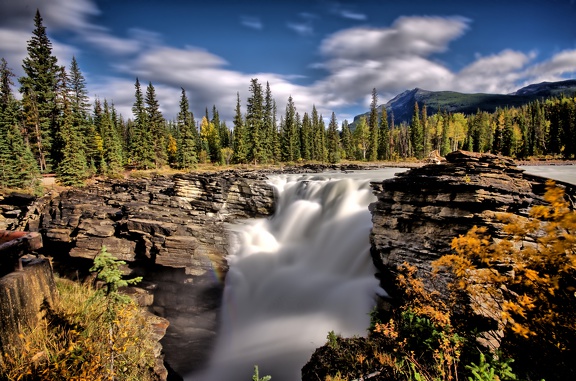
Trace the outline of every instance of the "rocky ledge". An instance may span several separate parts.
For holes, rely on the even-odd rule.
[[[378,200],[370,206],[373,224],[371,235],[372,256],[379,273],[381,286],[393,295],[398,266],[405,262],[417,267],[422,278],[428,280],[432,261],[451,251],[450,245],[453,238],[465,233],[474,226],[486,226],[493,236],[498,236],[502,226],[497,217],[497,212],[507,212],[525,216],[530,206],[543,203],[546,179],[537,176],[525,174],[511,159],[499,156],[461,151],[456,151],[446,155],[446,160],[438,164],[432,164],[397,174],[395,178],[371,183]],[[565,187],[568,195],[576,195],[574,185],[556,182]]]

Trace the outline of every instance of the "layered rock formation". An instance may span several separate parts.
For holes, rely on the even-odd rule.
[[[72,273],[88,269],[103,245],[109,252],[129,264],[125,271],[144,277],[144,283],[131,290],[142,305],[147,305],[155,314],[169,319],[170,325],[163,342],[168,361],[178,373],[184,374],[206,361],[215,334],[223,284],[221,279],[227,270],[226,260],[228,236],[226,223],[240,219],[270,215],[274,210],[274,189],[266,183],[264,175],[253,173],[221,172],[204,174],[181,174],[170,177],[158,176],[151,179],[104,180],[82,189],[72,189],[53,196],[44,208],[29,208],[29,221],[38,221],[36,228],[43,234],[46,253],[54,256],[55,266],[59,271]]]
[[[394,294],[394,282],[398,266],[405,262],[418,267],[421,278],[428,279],[432,261],[451,251],[450,245],[453,238],[465,233],[475,225],[487,227],[493,236],[499,236],[502,226],[497,217],[498,212],[507,212],[525,216],[530,206],[543,203],[546,179],[525,173],[510,159],[494,155],[457,151],[447,155],[445,163],[429,165],[398,174],[395,178],[371,183],[378,200],[370,206],[373,223],[371,238],[373,260],[379,272],[382,287]],[[575,186],[568,184],[559,184],[565,187],[568,195],[576,195]]]

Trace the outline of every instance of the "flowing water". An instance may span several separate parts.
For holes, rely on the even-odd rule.
[[[279,176],[271,179],[278,192],[278,203],[276,213],[271,218],[246,221],[230,227],[232,234],[229,261],[230,267],[226,280],[219,336],[209,367],[204,373],[191,376],[186,379],[197,381],[238,381],[251,379],[254,365],[259,365],[260,375],[271,375],[273,381],[295,381],[300,379],[300,370],[317,347],[324,345],[329,331],[345,336],[364,335],[369,324],[369,311],[374,307],[376,294],[384,292],[378,285],[370,255],[369,235],[371,228],[371,216],[367,206],[375,200],[369,184],[370,179],[383,180],[405,169],[390,168],[373,171],[361,171],[348,174],[329,173],[318,176]],[[575,167],[524,167],[528,172],[575,183]]]
[[[300,379],[300,371],[316,348],[325,344],[328,332],[333,331],[344,336],[364,335],[369,324],[369,313],[375,303],[376,292],[381,292],[371,259],[369,237],[371,226],[371,216],[367,206],[375,200],[370,187],[369,177],[388,178],[404,169],[371,170],[369,175],[357,172],[344,175],[339,173],[325,174],[318,176],[282,176],[271,179],[278,192],[277,210],[271,218],[246,221],[230,227],[233,232],[229,259],[230,268],[226,280],[219,336],[209,369],[204,373],[189,378],[200,381],[224,381],[251,380],[254,365],[259,365],[260,375],[271,375],[273,381],[294,381]]]

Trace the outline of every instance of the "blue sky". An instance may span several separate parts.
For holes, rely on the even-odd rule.
[[[87,80],[90,95],[112,100],[125,118],[130,118],[136,76],[145,85],[154,83],[165,118],[173,119],[177,113],[181,87],[186,88],[194,114],[202,115],[205,109],[216,105],[222,117],[231,121],[238,91],[244,107],[251,78],[258,78],[261,83],[269,82],[281,115],[291,94],[300,113],[309,112],[314,104],[327,119],[334,110],[339,121],[367,110],[372,87],[377,89],[380,103],[384,103],[400,92],[417,87],[429,90],[450,90],[466,92],[508,93],[530,83],[576,78],[576,5],[574,0],[395,1],[389,0],[334,1],[330,0],[286,1],[162,0],[0,0],[0,53],[18,75],[22,74],[21,63],[26,54],[26,43],[32,35],[34,11],[39,7],[60,64],[67,66],[74,55]]]

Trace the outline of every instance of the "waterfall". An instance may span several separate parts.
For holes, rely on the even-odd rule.
[[[251,220],[232,226],[229,261],[230,267],[226,280],[218,341],[207,371],[189,378],[200,381],[238,381],[251,379],[254,365],[259,365],[260,375],[271,375],[273,381],[295,381],[300,379],[300,371],[316,348],[325,344],[328,332],[332,331],[345,337],[366,334],[369,323],[369,313],[375,303],[375,294],[380,292],[370,254],[369,234],[371,227],[371,216],[367,206],[376,199],[371,192],[369,181],[349,178],[333,179],[314,177],[283,177],[271,179],[278,191],[277,209],[274,215],[267,219]]]

